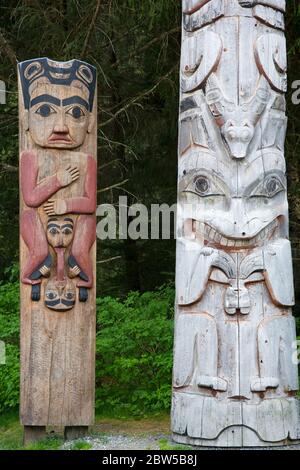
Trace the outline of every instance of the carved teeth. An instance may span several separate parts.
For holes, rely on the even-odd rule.
[[[196,237],[198,234],[198,238],[204,238],[208,242],[226,247],[244,248],[254,246],[260,243],[264,240],[267,240],[268,238],[278,225],[277,220],[274,220],[266,227],[259,232],[255,237],[244,239],[239,238],[235,239],[226,237],[218,232],[212,227],[204,222],[198,221],[194,221],[194,224],[196,232]]]
[[[224,246],[227,246],[228,242],[228,239],[224,237],[222,237],[220,241],[220,244]]]

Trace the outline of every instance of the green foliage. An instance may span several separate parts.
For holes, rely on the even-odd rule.
[[[63,443],[64,442],[62,438],[58,437],[48,437],[44,439],[34,443],[30,444],[23,449],[25,450],[59,450]]]
[[[72,445],[69,450],[90,450],[92,449],[92,445],[88,442],[84,440],[76,440]]]
[[[181,451],[188,450],[192,450],[193,448],[192,446],[176,444],[172,444],[168,439],[160,439],[158,443],[159,443],[159,446],[160,450],[173,450],[173,451],[177,450]]]
[[[174,289],[168,285],[158,290],[141,294],[132,291],[124,301],[108,297],[98,299],[97,323],[98,327],[97,338],[96,376],[97,380],[96,388],[97,408],[100,413],[126,414],[141,415],[145,413],[168,409],[170,405],[172,357]],[[6,343],[6,364],[0,366],[0,413],[5,410],[15,408],[19,402],[19,283],[14,281],[17,272],[11,272],[12,283],[0,284],[0,339]]]
[[[19,283],[14,280],[16,276],[16,271],[11,269],[10,278],[13,282],[4,284],[0,284],[0,341],[5,342],[6,358],[6,364],[0,366],[0,414],[3,410],[13,408],[17,406],[19,402],[19,315]]]
[[[141,294],[134,292],[130,293],[124,302],[110,297],[98,300],[98,324],[99,330],[97,336],[96,405],[98,411],[104,413],[111,409],[115,414],[136,415],[170,408],[173,326],[173,313],[174,291],[172,287],[168,286],[154,292],[149,292]]]
[[[0,451],[5,450],[19,450],[22,446],[23,429],[20,423],[18,418],[18,414],[16,410],[12,410],[4,412],[0,412]],[[0,369],[1,370],[2,365]]]

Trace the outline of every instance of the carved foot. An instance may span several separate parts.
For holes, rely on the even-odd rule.
[[[251,391],[256,392],[263,392],[267,390],[269,388],[277,388],[279,385],[279,379],[275,377],[258,377],[251,380]]]
[[[78,276],[84,281],[88,282],[89,280],[87,276],[82,270],[78,264],[75,258],[71,255],[68,259],[68,264],[70,268],[69,271],[69,276],[74,278],[74,277]]]
[[[50,275],[50,270],[52,263],[52,259],[50,254],[49,254],[42,264],[31,274],[30,279],[33,280],[37,280],[41,278],[42,276],[45,277],[49,277]]]
[[[34,301],[38,301],[40,300],[40,296],[41,288],[40,284],[34,284],[36,285],[32,285],[31,294],[31,300]]]
[[[227,381],[218,377],[214,377],[208,376],[203,375],[198,377],[198,384],[197,382],[198,387],[201,387],[210,388],[217,391],[226,391],[227,389]]]
[[[88,299],[88,289],[84,287],[80,287],[79,290],[79,301],[82,302],[86,302]]]

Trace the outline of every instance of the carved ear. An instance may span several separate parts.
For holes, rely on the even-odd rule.
[[[87,131],[89,133],[91,133],[93,129],[95,124],[95,120],[94,113],[90,113],[89,118],[89,123]]]
[[[24,126],[24,130],[27,131],[29,130],[29,111],[27,110],[24,111],[23,120]]]

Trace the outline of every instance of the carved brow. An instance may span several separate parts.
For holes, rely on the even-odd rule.
[[[71,224],[65,224],[62,226],[62,230],[64,228],[68,228],[73,229],[73,225]]]
[[[56,224],[52,223],[49,223],[47,226],[48,230],[50,228],[54,228],[52,227],[60,229],[60,226]]]
[[[69,218],[64,218],[64,221],[68,221],[72,223],[73,224],[74,224],[73,219]],[[56,218],[55,220],[57,220]]]
[[[44,102],[50,103],[55,105],[60,106],[61,104],[61,100],[53,96],[46,94],[45,94],[38,96],[31,100],[31,107],[39,103]]]
[[[63,107],[71,104],[77,104],[82,105],[88,110],[89,105],[88,104],[84,99],[79,96],[73,96],[62,100]]]

